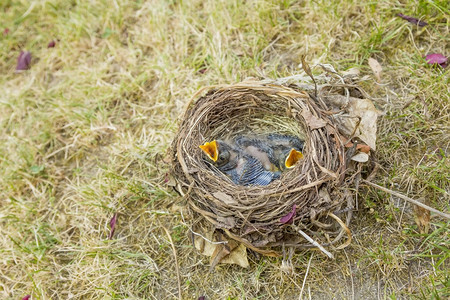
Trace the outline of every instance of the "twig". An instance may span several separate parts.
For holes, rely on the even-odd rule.
[[[311,261],[314,254],[315,253],[312,253],[309,260],[306,272],[304,278],[302,285],[302,286],[299,297],[300,300],[302,299],[302,295],[304,288],[306,282],[307,276],[309,272]]]
[[[366,180],[362,179],[362,183],[363,182],[371,186],[379,189],[383,191],[391,194],[409,202],[428,210],[432,212],[445,218],[450,219],[450,215],[433,208],[418,201],[408,197],[404,195],[386,188],[378,185]]]
[[[316,247],[318,248],[325,254],[330,258],[334,259],[334,256],[322,246],[319,243],[315,241],[304,232],[300,229],[297,226],[296,230],[306,239],[312,244]]]
[[[173,251],[175,262],[175,267],[177,275],[178,291],[179,299],[182,300],[181,287],[181,282],[179,268],[176,250],[173,241],[169,232],[168,229],[161,225],[162,229],[163,228],[167,235],[171,244],[171,246]]]

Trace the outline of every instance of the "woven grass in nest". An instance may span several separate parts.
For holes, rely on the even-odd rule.
[[[187,108],[181,122],[179,131],[172,145],[173,174],[177,181],[178,189],[186,198],[191,209],[205,220],[234,240],[242,243],[249,248],[266,255],[279,255],[278,248],[283,245],[303,248],[318,246],[313,243],[307,242],[301,232],[320,240],[323,245],[336,244],[345,234],[349,234],[347,226],[351,216],[343,213],[339,218],[335,212],[344,211],[348,206],[352,206],[352,196],[349,189],[354,177],[359,171],[355,170],[349,175],[349,148],[345,147],[346,140],[339,132],[323,103],[317,102],[306,92],[295,86],[286,86],[261,82],[245,82],[239,84],[210,88],[200,97],[195,95]],[[284,172],[279,180],[275,180],[266,186],[238,186],[224,175],[212,168],[199,147],[207,141],[230,138],[240,135],[260,134],[279,133],[297,136],[305,140],[304,157],[294,168]],[[284,224],[279,220],[291,212],[295,204],[296,210],[292,224]],[[347,219],[342,221],[343,215]]]

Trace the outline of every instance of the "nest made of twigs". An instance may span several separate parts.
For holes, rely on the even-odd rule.
[[[182,118],[178,133],[172,145],[172,175],[176,178],[178,191],[187,199],[189,206],[193,211],[229,237],[244,244],[251,249],[267,255],[278,255],[274,248],[283,245],[298,247],[309,247],[318,246],[306,241],[299,231],[322,241],[322,245],[335,244],[345,233],[349,234],[347,226],[351,215],[344,221],[335,213],[352,206],[352,196],[349,189],[356,171],[349,175],[349,149],[345,147],[346,140],[337,129],[324,104],[313,96],[295,86],[287,86],[264,82],[246,82],[228,86],[213,87],[197,93],[189,104]],[[199,147],[207,141],[233,137],[239,135],[273,133],[273,132],[298,136],[305,140],[304,157],[294,168],[284,172],[279,180],[275,180],[267,186],[238,186],[212,168]],[[292,225],[282,223],[280,219],[292,211],[295,204],[296,210]]]

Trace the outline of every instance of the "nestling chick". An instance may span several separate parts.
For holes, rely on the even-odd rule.
[[[199,146],[218,169],[229,177],[235,184],[242,185],[267,185],[275,179],[277,179],[281,176],[279,172],[272,172],[265,170],[260,161],[253,157],[242,152],[242,150],[231,145],[221,140],[215,140]]]
[[[245,153],[252,156],[260,161],[266,170],[273,171],[280,170],[284,170],[288,168],[292,168],[303,156],[301,152],[303,149],[303,142],[296,137],[292,136],[276,134],[271,134],[267,136],[251,137],[248,137],[241,136],[236,138],[236,143],[242,150]]]

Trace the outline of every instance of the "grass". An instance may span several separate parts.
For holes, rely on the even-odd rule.
[[[183,299],[196,299],[203,294],[209,299],[297,299],[300,292],[309,258],[311,262],[302,297],[316,299],[445,299],[449,297],[449,223],[439,217],[432,217],[428,234],[421,233],[415,224],[413,208],[399,199],[367,187],[361,189],[359,209],[351,226],[355,241],[332,261],[313,251],[295,253],[293,260],[295,273],[289,276],[281,271],[281,258],[266,258],[250,253],[250,269],[223,265],[214,273],[208,273],[208,259],[199,255],[193,248],[188,237],[188,227],[174,204],[181,205],[183,200],[164,185],[164,178],[167,167],[161,160],[175,134],[178,118],[189,98],[200,88],[208,85],[237,82],[252,76],[284,77],[300,72],[300,56],[306,53],[310,63],[330,63],[340,70],[356,67],[365,75],[372,76],[366,60],[371,56],[383,65],[382,85],[376,86],[373,79],[364,87],[377,99],[385,114],[380,121],[377,155],[382,167],[376,180],[378,184],[397,190],[443,211],[449,211],[449,71],[425,64],[423,56],[430,53],[449,54],[449,7],[447,1],[333,1],[166,1],[6,0],[0,2],[0,31],[9,28],[9,33],[0,36],[0,272],[0,295],[2,299],[18,299],[30,293],[33,299],[73,298],[94,299],[159,299],[176,298],[178,294],[173,252],[163,226],[169,230],[177,251]],[[31,69],[18,75],[13,71],[20,50],[29,50],[33,57]],[[431,24],[421,29],[395,16],[399,12],[421,18]],[[108,241],[109,221],[115,212],[119,214],[115,237]],[[51,40],[57,40],[55,48],[46,48]]]

